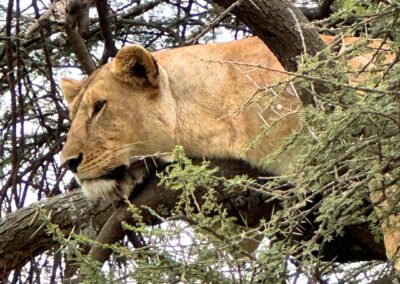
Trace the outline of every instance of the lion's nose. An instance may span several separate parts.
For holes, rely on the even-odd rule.
[[[74,173],[77,173],[77,169],[80,163],[81,163],[83,159],[83,155],[81,152],[78,157],[73,157],[66,160],[64,164],[66,167],[68,169]]]

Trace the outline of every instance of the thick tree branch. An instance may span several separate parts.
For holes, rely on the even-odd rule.
[[[16,211],[7,215],[4,219],[0,220],[0,280],[12,270],[20,267],[37,255],[51,248],[55,244],[51,236],[47,235],[43,220],[37,216],[38,210],[42,209],[51,214],[51,222],[60,226],[60,228],[67,236],[71,231],[73,227],[78,232],[83,229],[87,230],[91,230],[96,233],[103,225],[107,220],[113,211],[112,206],[106,202],[96,201],[88,201],[86,197],[79,191],[75,191],[63,195],[59,195],[36,203],[28,207]]]
[[[14,50],[12,40],[12,25],[13,5],[13,1],[9,0],[6,19],[6,27],[5,31],[6,35],[6,41],[5,45],[7,65],[7,75],[8,83],[10,88],[10,92],[11,110],[12,108],[11,117],[12,130],[11,135],[11,164],[12,170],[7,183],[11,185],[12,191],[15,194],[17,190],[17,178],[19,162],[17,151],[17,93],[15,89],[16,83],[14,69]],[[0,191],[1,194],[0,197],[1,202],[5,197],[4,191],[5,186]],[[18,201],[16,200],[17,205],[18,207]]]
[[[56,245],[43,226],[43,221],[35,217],[38,207],[51,213],[51,222],[59,226],[67,236],[75,226],[75,231],[90,228],[97,233],[103,227],[96,240],[111,244],[116,242],[122,238],[124,234],[120,221],[130,221],[130,216],[125,210],[126,206],[121,204],[117,210],[111,206],[101,201],[91,202],[86,199],[80,191],[75,191],[39,202],[10,214],[0,222],[0,279],[13,269],[20,267],[33,257]],[[369,229],[368,224],[359,224],[346,228],[343,236],[338,237],[324,246],[323,260],[334,260],[340,262],[381,259],[386,259],[384,246],[382,242],[376,243]],[[269,220],[272,212],[280,206],[278,201],[267,202],[271,195],[264,194],[259,190],[252,190],[244,191],[240,188],[236,191],[225,191],[222,182],[217,188],[219,201],[227,210],[231,216],[235,216],[240,221],[245,214],[249,226],[257,226],[261,219]],[[160,208],[172,211],[180,193],[176,191],[166,189],[158,185],[159,179],[154,174],[142,185],[135,189],[135,195],[131,198],[131,202],[138,207],[149,207],[156,211]],[[264,174],[239,161],[225,161],[214,161],[212,165],[219,166],[220,170],[218,175],[228,178],[246,173],[250,178],[257,178]],[[90,253],[94,258],[102,262],[106,260],[111,252],[95,246]],[[148,224],[158,224],[161,220],[143,209],[143,220]],[[200,188],[195,192],[199,202],[207,189]],[[304,236],[312,234],[313,227],[309,227],[309,232]]]
[[[95,0],[67,0],[65,7],[66,17],[65,22],[73,29],[77,28],[79,32],[82,37],[86,38],[89,31],[90,22],[89,13],[90,8],[93,4]]]

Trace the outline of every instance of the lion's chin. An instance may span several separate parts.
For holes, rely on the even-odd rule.
[[[117,167],[101,177],[81,180],[78,176],[75,176],[76,180],[81,186],[84,193],[87,198],[92,199],[102,198],[108,201],[113,202],[129,197],[137,185],[143,183],[144,180],[150,173],[149,169],[142,160],[141,162],[131,164],[129,167],[123,166]]]
[[[129,196],[136,183],[136,177],[129,172],[128,167],[124,166],[119,166],[100,177],[80,180],[76,175],[77,182],[81,185],[83,191],[87,198],[91,199],[102,198],[109,201],[116,201],[125,198]]]

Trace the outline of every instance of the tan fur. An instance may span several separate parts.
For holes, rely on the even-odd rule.
[[[284,140],[294,131],[301,127],[301,122],[298,114],[301,104],[294,91],[287,87],[279,93],[258,91],[288,78],[283,68],[276,58],[260,39],[255,37],[227,43],[193,46],[158,52],[151,54],[142,47],[134,45],[122,48],[114,61],[107,64],[83,81],[64,79],[61,85],[70,109],[72,124],[62,152],[62,164],[82,154],[83,158],[76,173],[77,179],[82,181],[84,191],[90,187],[90,196],[96,196],[92,182],[119,166],[133,164],[139,157],[169,152],[177,145],[182,145],[190,157],[223,158],[241,158],[256,166],[260,166],[260,162],[282,145]],[[277,157],[265,170],[277,175],[284,175],[295,153],[287,151]],[[103,182],[98,196],[104,196],[108,184],[109,191],[114,191],[115,185]],[[106,106],[93,116],[95,103],[99,101],[106,101]],[[260,134],[268,128],[267,135]],[[269,69],[256,68],[263,65]],[[331,38],[323,38],[329,42]],[[353,66],[357,67],[357,59]],[[250,147],[256,139],[257,143]]]
[[[229,43],[187,47],[152,54],[159,67],[154,65],[150,53],[138,46],[131,46],[121,49],[115,60],[103,67],[93,75],[81,83],[81,87],[77,88],[77,82],[66,79],[62,81],[62,87],[69,105],[72,118],[72,125],[62,152],[62,163],[83,153],[83,160],[78,168],[77,177],[86,183],[121,165],[129,165],[134,157],[169,152],[177,145],[183,145],[187,155],[194,157],[220,158],[227,157],[242,158],[254,165],[259,165],[260,161],[282,144],[282,140],[301,125],[297,112],[301,104],[293,92],[284,91],[277,96],[271,92],[267,94],[259,92],[254,99],[258,101],[240,110],[246,102],[260,88],[265,88],[286,78],[286,74],[248,66],[228,64],[222,61],[232,61],[266,66],[273,69],[284,71],[279,62],[257,37]],[[138,61],[145,65],[148,71],[146,79],[129,75],[130,67]],[[268,170],[276,174],[283,174],[290,159],[290,154],[285,155]],[[276,124],[254,149],[246,150],[266,126],[279,118]],[[107,104],[101,112],[92,117],[94,104],[100,100],[106,100]],[[75,97],[70,94],[76,89]]]
[[[140,46],[130,46],[122,48],[115,59],[83,81],[65,79],[60,83],[69,106],[72,123],[61,157],[62,164],[84,155],[75,175],[88,197],[101,197],[113,199],[128,195],[134,186],[145,174],[132,166],[141,157],[170,151],[177,145],[183,145],[187,155],[194,157],[219,158],[230,157],[243,159],[255,166],[260,166],[260,162],[278,148],[291,133],[302,127],[298,113],[301,103],[289,86],[278,94],[257,91],[287,79],[283,68],[271,51],[257,37],[233,42],[181,48],[151,54]],[[374,67],[370,62],[374,49],[370,53],[352,58],[349,62],[353,69],[348,81],[353,84],[366,79],[368,75],[356,76],[368,63],[368,68]],[[287,150],[273,161],[266,170],[277,175],[284,174],[295,154]],[[384,226],[386,247],[389,258],[397,258],[398,230],[393,232]],[[104,175],[122,165],[131,166],[128,174],[119,180],[105,179]],[[254,147],[248,147],[266,128],[270,129]],[[100,101],[106,101],[105,107],[93,115],[95,104]],[[348,44],[358,40],[357,38],[345,38],[339,56]],[[380,41],[372,41],[370,46],[375,49],[380,47]],[[329,44],[334,38],[323,36],[324,41]],[[255,65],[232,64],[228,62],[246,63]],[[394,57],[389,55],[387,61],[392,61]],[[256,68],[257,64],[269,69]],[[298,146],[294,152],[302,151]]]

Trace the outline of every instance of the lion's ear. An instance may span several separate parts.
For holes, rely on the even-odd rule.
[[[140,46],[136,45],[128,45],[130,46],[123,47],[117,54],[115,59],[112,63],[112,73],[117,77],[125,82],[132,83],[138,86],[158,86],[159,82],[159,71],[158,66],[155,60],[148,50]]]
[[[82,85],[82,81],[69,78],[62,78],[60,83],[63,94],[65,99],[69,105],[71,104],[74,99],[79,93]]]

